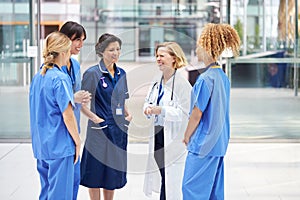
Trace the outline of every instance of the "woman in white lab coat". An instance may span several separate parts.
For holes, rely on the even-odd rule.
[[[146,172],[144,188],[144,192],[147,196],[151,196],[152,192],[160,192],[160,200],[182,199],[181,188],[182,179],[186,152],[184,144],[182,142],[184,131],[187,125],[190,102],[190,98],[191,86],[187,79],[183,75],[183,67],[187,65],[187,60],[180,46],[174,42],[165,42],[157,46],[155,51],[157,64],[162,73],[155,77],[153,82],[150,87],[144,105],[144,113],[152,122],[149,139],[149,155]]]

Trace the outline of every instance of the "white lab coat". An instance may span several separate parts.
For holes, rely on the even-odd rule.
[[[165,110],[165,115],[163,119],[164,131],[165,168],[165,178],[166,196],[167,200],[182,200],[181,188],[184,168],[184,164],[187,151],[185,146],[182,141],[184,136],[184,132],[187,126],[188,120],[188,114],[190,107],[191,86],[187,79],[182,74],[184,69],[178,69],[175,75],[173,97],[173,106],[169,105],[171,98],[173,77],[172,76],[164,86],[163,106]],[[154,192],[160,193],[161,182],[161,178],[159,170],[154,158],[154,116],[151,116],[152,124],[149,134],[149,153],[144,183],[144,192],[146,196],[151,196],[153,191]],[[144,109],[149,106],[150,103],[156,104],[161,77],[161,74],[154,79],[154,81],[150,87],[144,104]]]

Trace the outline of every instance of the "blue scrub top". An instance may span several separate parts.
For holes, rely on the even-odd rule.
[[[61,68],[63,72],[69,75],[71,80],[73,92],[74,94],[78,91],[81,90],[81,75],[80,66],[79,62],[75,59],[71,57],[70,60],[70,72],[67,68],[67,66],[64,66]],[[80,134],[80,116],[81,104],[79,103],[75,103],[74,112],[77,122],[78,130]]]
[[[224,156],[226,152],[229,140],[230,134],[229,111],[230,89],[230,83],[228,78],[221,68],[210,68],[199,76],[192,90],[191,101],[191,106],[190,113],[193,109],[195,105],[198,108],[202,111],[202,116],[199,124],[194,133],[191,137],[187,148],[191,152],[197,154],[201,157],[208,156]]]
[[[114,124],[118,123],[118,119],[124,120],[124,113],[125,99],[129,98],[128,90],[127,85],[126,74],[124,70],[114,65],[115,71],[114,78],[111,77],[102,60],[101,60],[99,64],[91,67],[85,71],[83,75],[82,84],[82,89],[88,91],[92,94],[91,107],[91,111],[97,114],[101,118],[102,118],[106,121],[101,125]],[[117,115],[116,112],[117,108],[122,110],[121,115]],[[93,126],[95,124],[89,120],[89,126]]]
[[[35,158],[40,159],[52,159],[61,158],[74,155],[75,151],[75,146],[73,140],[70,135],[64,122],[62,113],[64,113],[70,102],[74,107],[72,85],[69,76],[64,73],[57,67],[53,67],[52,69],[48,69],[43,77],[40,72],[35,75],[30,86],[29,102],[30,110],[30,128],[31,132],[33,153]]]

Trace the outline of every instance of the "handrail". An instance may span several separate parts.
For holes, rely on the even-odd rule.
[[[294,65],[294,69],[299,68],[300,60],[300,58],[254,58],[256,59],[250,58],[234,58],[228,59],[227,57],[226,62],[227,60],[226,65],[227,74],[231,82],[231,68],[232,64],[241,63],[249,64],[250,63],[260,63],[258,64],[265,63],[293,63]],[[298,80],[296,80],[296,77],[298,76],[294,76],[294,96],[298,96]]]
[[[254,58],[256,59],[250,58],[237,58],[235,59],[229,59],[229,62],[232,63],[298,63],[299,65],[300,61],[300,58]]]
[[[30,62],[30,58],[26,57],[8,57],[6,58],[0,58],[0,63],[26,63]]]

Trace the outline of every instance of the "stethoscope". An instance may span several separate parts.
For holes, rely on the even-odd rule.
[[[174,104],[173,98],[174,94],[174,89],[175,77],[177,69],[175,69],[175,71],[173,75],[172,85],[171,96],[171,101],[169,103],[170,106],[173,106]],[[147,100],[150,104],[153,104],[153,102],[150,102],[150,98],[152,97],[154,90],[155,86],[159,83],[157,82],[155,82],[152,87],[148,97]],[[160,82],[160,86],[158,87],[162,87],[163,76],[162,76]],[[158,105],[158,103],[155,104]]]

